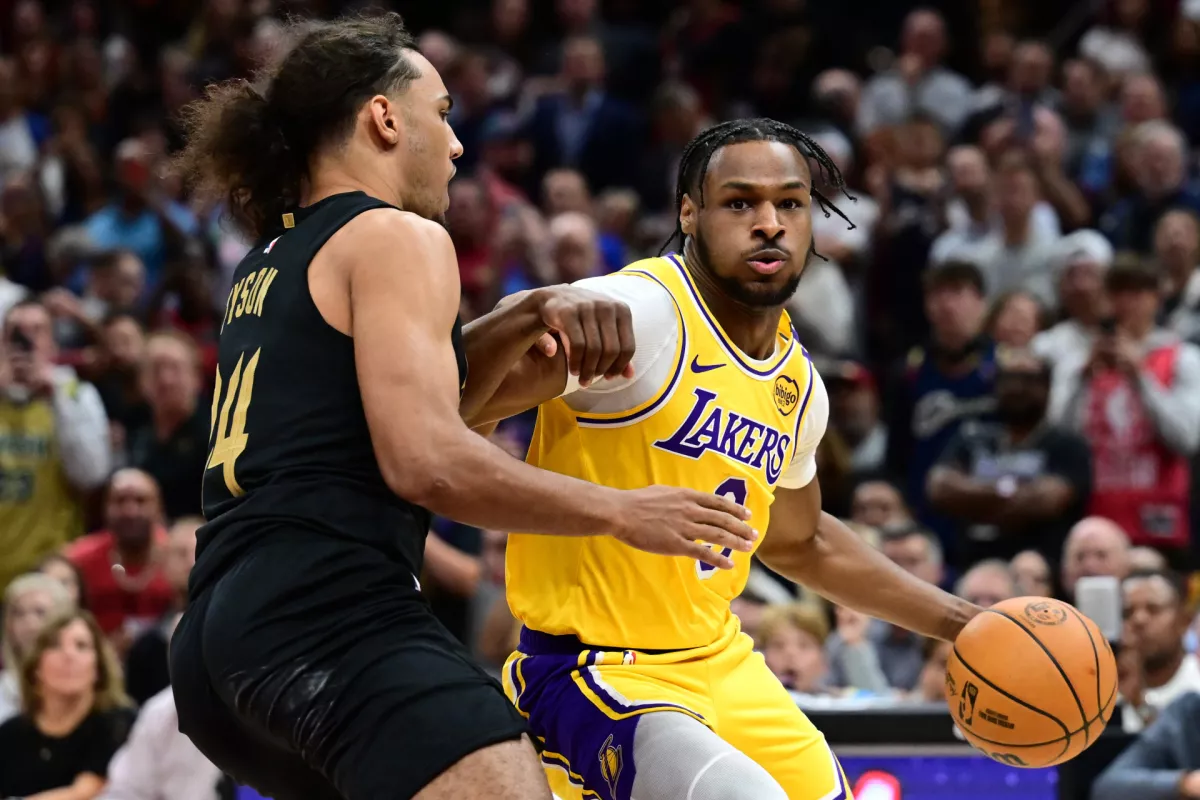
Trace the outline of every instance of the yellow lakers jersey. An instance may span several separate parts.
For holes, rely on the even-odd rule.
[[[65,476],[57,443],[54,411],[49,401],[38,399],[25,404],[16,404],[0,399],[0,551],[6,555],[0,564],[0,590],[15,577],[36,567],[40,560],[82,532],[82,516],[78,501]]]
[[[542,404],[527,461],[538,467],[618,489],[671,485],[724,495],[750,509],[750,524],[762,534],[767,530],[774,488],[794,455],[814,379],[813,368],[785,312],[781,317],[775,355],[766,361],[753,361],[734,346],[706,305],[681,259],[672,256],[638,261],[617,274],[639,276],[649,292],[661,285],[674,301],[679,333],[672,369],[652,397],[633,409],[611,414],[582,413],[560,398]],[[704,646],[718,640],[732,622],[729,602],[745,588],[752,554],[733,552],[734,570],[718,570],[695,560],[644,553],[607,536],[561,537],[517,533],[509,537],[506,568],[508,600],[514,615],[528,627],[548,634],[573,634],[586,644],[637,649],[681,649]]]

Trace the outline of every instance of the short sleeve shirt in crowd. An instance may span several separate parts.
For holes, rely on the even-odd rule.
[[[81,774],[90,773],[106,778],[109,762],[128,736],[136,714],[127,708],[101,712],[94,712],[85,718],[75,730],[63,737],[53,737],[42,733],[30,719],[23,715],[11,719],[0,726],[0,797],[24,797],[68,786]]]
[[[104,632],[109,635],[123,627],[132,638],[157,623],[173,602],[175,594],[155,563],[137,569],[129,565],[124,567],[125,582],[119,581],[114,572],[113,554],[116,547],[115,537],[109,531],[100,531],[80,538],[68,546],[65,554],[79,569],[83,579],[83,588],[89,607]],[[167,533],[160,529],[154,534],[158,543],[163,544]]]
[[[1024,530],[1002,531],[992,524],[960,523],[958,530],[958,563],[963,567],[988,558],[1009,559],[1021,550],[1036,549],[1053,564],[1059,561],[1066,536],[1071,526],[1083,516],[1091,489],[1092,475],[1090,451],[1085,440],[1075,433],[1051,426],[1043,426],[1020,444],[1013,443],[1004,426],[998,423],[972,421],[964,424],[945,450],[939,464],[962,472],[978,481],[994,485],[1003,480],[1018,486],[1041,477],[1054,476],[1061,478],[1076,490],[1068,512],[1054,519],[1038,522]]]

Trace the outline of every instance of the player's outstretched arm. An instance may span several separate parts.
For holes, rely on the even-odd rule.
[[[503,299],[493,311],[463,327],[469,370],[460,405],[460,414],[471,428],[517,414],[562,394],[570,371],[584,387],[597,379],[632,374],[630,363],[635,351],[630,309],[623,303],[583,288],[561,285],[530,290]]]
[[[771,569],[810,588],[829,600],[924,635],[952,642],[967,622],[983,610],[911,575],[896,565],[838,520],[820,510],[821,496],[818,482],[814,479],[805,488],[777,490],[769,529],[756,555]]]
[[[434,512],[470,525],[513,531],[567,535],[611,534],[640,549],[701,559],[726,568],[732,563],[696,540],[747,551],[755,534],[743,521],[747,512],[723,497],[674,488],[655,487],[634,491],[619,491],[530,467],[469,430],[458,414],[459,380],[450,334],[459,303],[458,271],[452,244],[442,226],[393,209],[367,211],[349,224],[353,234],[330,241],[347,280],[356,365],[365,413],[380,468],[390,488],[400,496]]]

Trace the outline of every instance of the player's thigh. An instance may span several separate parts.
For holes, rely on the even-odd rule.
[[[342,796],[324,777],[309,767],[299,755],[267,741],[242,722],[214,691],[205,669],[199,645],[198,628],[203,624],[204,598],[193,604],[173,635],[169,652],[172,688],[177,710],[179,728],[209,760],[238,782],[253,788],[263,796],[281,800],[341,800]]]
[[[637,769],[632,785],[632,798],[639,800],[789,800],[784,790],[764,768],[695,719],[675,712],[655,712],[640,716],[634,736],[633,756]]]
[[[486,798],[490,800],[551,800],[552,796],[538,754],[527,736],[519,739],[502,742],[470,753],[442,773],[416,795],[415,800],[467,800],[471,798]]]
[[[260,557],[275,555],[268,550],[256,554],[217,585],[203,637],[203,658],[217,695],[245,723],[272,743],[298,754],[344,796],[360,800],[409,799],[472,754],[498,744],[518,741],[528,729],[496,681],[487,676],[432,614],[406,574],[399,574],[372,552],[333,546],[310,566],[316,577],[303,570],[291,574],[283,586],[270,586],[267,575],[250,568]],[[539,787],[534,785],[528,795],[536,798]]]
[[[846,800],[851,797],[843,772],[823,736],[797,706],[794,700],[767,667],[761,655],[747,650],[721,678],[716,731],[727,741],[763,767],[784,789],[789,800]]]

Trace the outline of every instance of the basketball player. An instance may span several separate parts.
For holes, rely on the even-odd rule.
[[[833,208],[815,189],[806,156],[812,156],[840,187],[840,174],[814,141],[787,125],[759,118],[723,123],[700,134],[683,153],[677,191],[682,254],[636,262],[620,273],[579,283],[630,306],[636,343],[633,376],[579,388],[561,359],[530,357],[519,363],[481,413],[493,417],[541,403],[529,463],[621,489],[663,483],[714,492],[746,505],[757,524],[769,524],[756,552],[766,565],[839,603],[933,637],[951,640],[980,609],[906,574],[832,517],[822,515],[814,454],[827,424],[827,393],[782,307],[796,289],[812,246],[812,203]],[[507,548],[507,588],[511,610],[524,623],[519,649],[505,665],[505,687],[545,747],[541,756],[556,795],[611,800],[842,800],[850,795],[844,776],[821,736],[769,670],[729,608],[746,583],[752,556],[729,552],[737,568],[721,573],[700,562],[640,553],[611,538],[575,538],[513,534]]]
[[[457,267],[448,234],[434,219],[445,213],[458,144],[446,121],[451,102],[435,69],[416,52],[397,15],[319,25],[305,31],[260,91],[243,82],[218,87],[193,111],[182,167],[225,195],[233,218],[258,240],[236,271],[221,331],[209,459],[203,481],[204,525],[190,584],[190,604],[171,642],[171,668],[181,728],[215,764],[274,800],[545,799],[551,797],[523,718],[432,615],[416,583],[431,510],[475,526],[574,535],[604,534],[661,553],[704,553],[700,540],[747,551],[754,535],[737,503],[671,487],[618,491],[528,467],[471,431],[460,416],[460,389],[466,411],[492,392],[511,364],[552,327],[581,364],[580,379],[624,372],[632,343],[622,327],[618,304],[576,289],[530,293],[463,333],[456,318],[460,300]],[[596,352],[593,328],[616,346]]]

